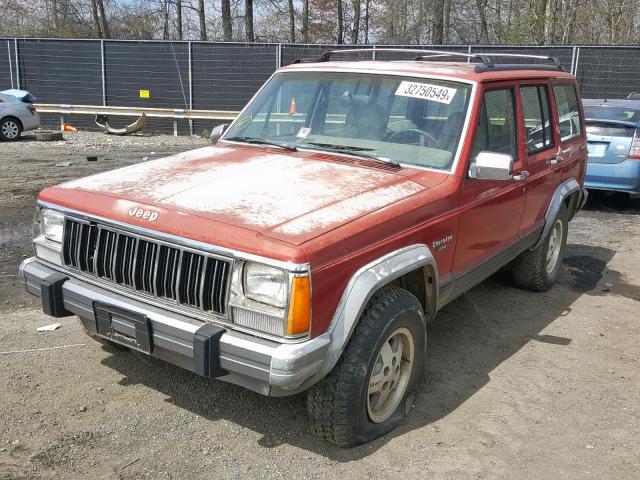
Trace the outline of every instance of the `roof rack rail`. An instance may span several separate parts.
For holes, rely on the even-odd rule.
[[[326,62],[330,60],[332,56],[337,54],[393,52],[406,53],[416,53],[421,54],[414,57],[413,60],[427,60],[436,58],[451,57],[462,57],[468,60],[476,60],[481,63],[474,68],[477,73],[493,70],[505,70],[531,68],[555,70],[564,70],[556,57],[547,56],[509,53],[465,53],[453,51],[422,49],[394,48],[361,48],[357,49],[329,50],[324,52],[318,57],[317,62]],[[493,58],[513,58],[539,60],[547,61],[547,64],[533,64],[535,65],[494,63]],[[308,60],[298,60],[294,63],[297,63]]]

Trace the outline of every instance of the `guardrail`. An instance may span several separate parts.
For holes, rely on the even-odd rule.
[[[139,117],[144,113],[147,117],[154,118],[158,118],[173,119],[174,135],[178,136],[178,120],[188,120],[190,127],[190,133],[193,134],[193,120],[208,120],[233,121],[240,111],[208,110],[197,110],[181,109],[134,107],[95,106],[87,105],[43,104],[36,103],[34,105],[38,113],[47,114],[59,115],[61,129],[63,129],[65,122],[65,115],[93,115],[120,116]]]

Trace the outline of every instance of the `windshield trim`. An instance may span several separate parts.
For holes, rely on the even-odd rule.
[[[436,80],[441,80],[455,82],[470,85],[471,89],[464,124],[460,136],[453,161],[449,169],[441,169],[402,162],[398,162],[398,165],[403,168],[409,168],[453,175],[456,173],[464,145],[464,141],[469,130],[472,112],[475,106],[478,82],[476,81],[447,76],[418,74],[409,72],[395,72],[380,71],[368,69],[347,69],[337,68],[329,70],[325,68],[307,68],[303,69],[277,70],[262,85],[245,105],[228,127],[220,140],[232,144],[251,145],[251,144],[236,142],[225,139],[227,135],[238,120],[267,85],[272,81],[275,76],[293,74],[303,72],[344,73],[362,73],[378,75],[406,77]],[[306,149],[303,147],[298,147],[298,151],[318,152],[318,150]],[[336,155],[344,155],[341,153],[327,152]],[[351,155],[343,154],[346,156],[352,157]]]

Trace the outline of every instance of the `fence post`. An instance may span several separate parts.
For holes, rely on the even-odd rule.
[[[11,83],[11,87],[13,90],[14,86],[13,67],[13,62],[11,56],[10,40],[7,40],[7,50],[9,65]]]
[[[376,61],[376,45],[374,44],[372,48],[373,48],[372,55],[372,60]]]
[[[468,56],[469,55],[471,55],[472,51],[472,47],[470,44],[467,49]],[[471,57],[467,57],[467,63],[470,63],[471,59]]]
[[[15,54],[16,76],[16,80],[17,88],[21,90],[20,74],[19,59],[18,46],[18,42],[17,38],[14,38],[14,50]]]
[[[580,52],[580,48],[579,46],[577,47],[573,47],[576,49],[576,53],[574,65],[574,70],[572,73],[575,77],[577,74],[578,67],[579,61]]]
[[[192,43],[190,40],[188,43],[188,68],[189,90],[189,109],[193,111],[193,86],[192,63]],[[189,127],[190,135],[193,136],[193,121],[191,117],[189,119]]]
[[[276,59],[276,69],[278,69],[282,67],[282,44],[280,43],[277,44]]]
[[[103,106],[107,106],[106,99],[106,86],[105,63],[105,51],[104,40],[100,40],[101,54],[101,65],[102,87],[102,100]]]

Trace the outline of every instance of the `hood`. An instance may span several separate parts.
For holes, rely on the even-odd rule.
[[[57,196],[69,190],[91,192],[116,199],[139,203],[141,208],[145,206],[156,206],[161,209],[202,217],[242,228],[297,245],[355,219],[422,191],[425,187],[414,182],[399,170],[349,163],[350,159],[319,153],[281,151],[269,148],[258,148],[251,146],[221,145],[208,147],[161,159],[142,163],[65,183],[55,188]]]

